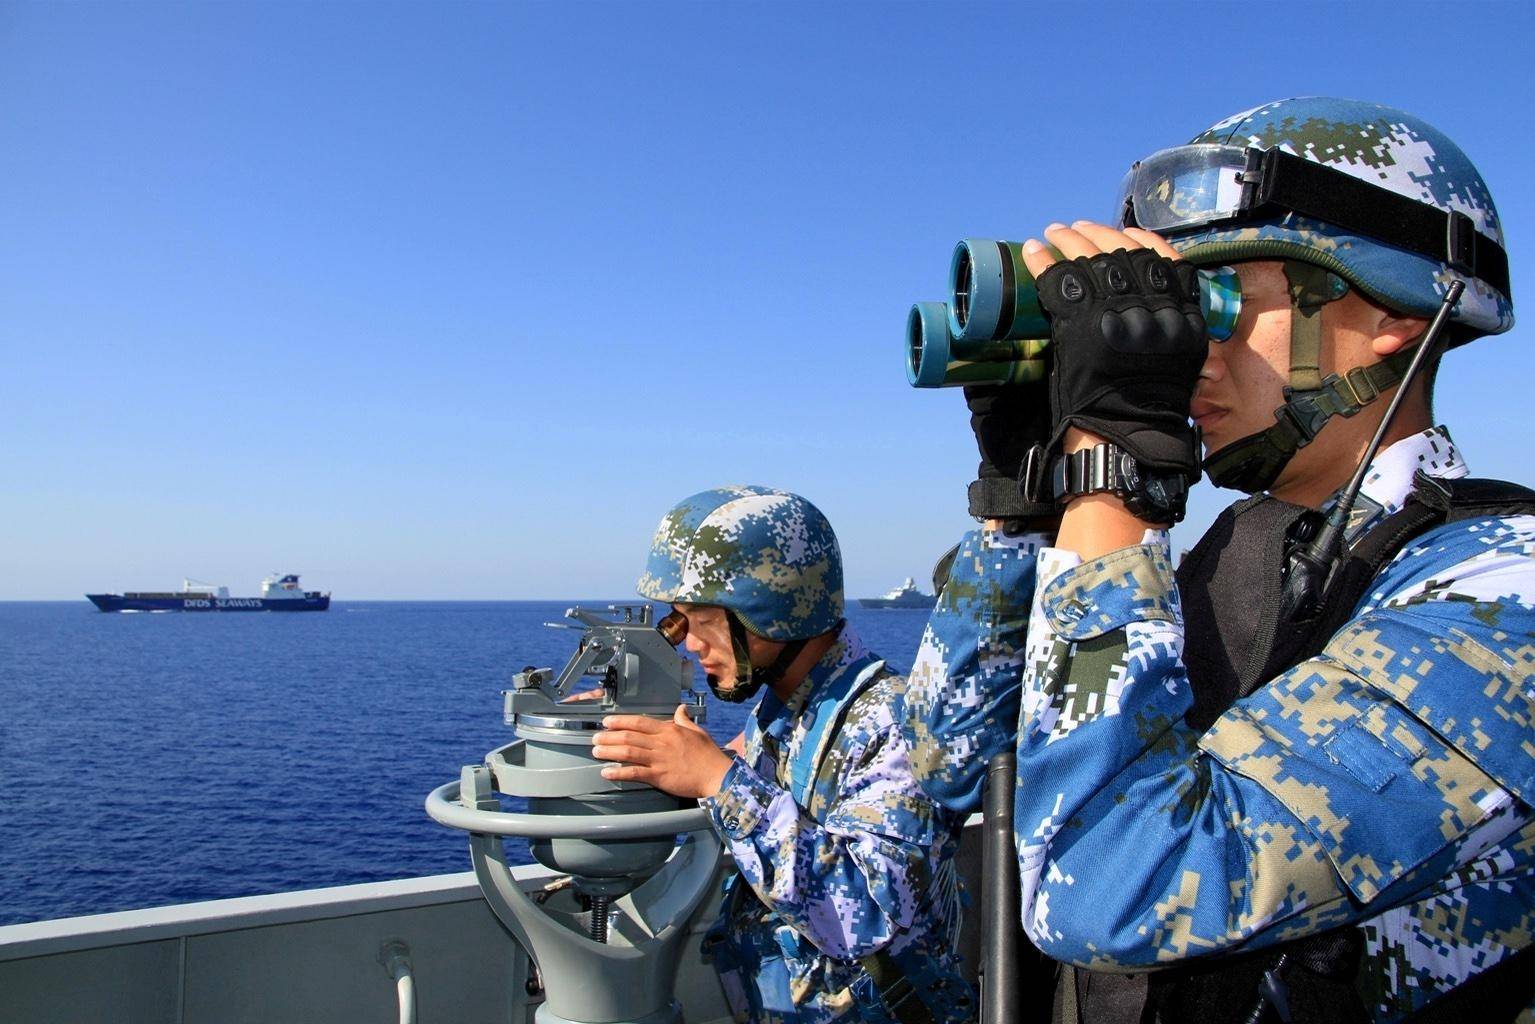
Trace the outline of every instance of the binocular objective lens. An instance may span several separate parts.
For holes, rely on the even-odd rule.
[[[952,307],[953,316],[962,330],[968,324],[972,282],[972,264],[968,248],[963,248],[956,254],[953,281]]]
[[[908,380],[916,380],[920,372],[924,348],[924,334],[921,314],[919,309],[914,306],[908,316],[907,332],[908,352]]]

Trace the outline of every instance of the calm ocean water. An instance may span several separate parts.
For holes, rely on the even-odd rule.
[[[0,924],[203,900],[468,870],[466,839],[430,821],[421,806],[427,792],[512,737],[501,721],[501,692],[523,665],[563,666],[578,633],[543,628],[573,603],[601,609],[609,602],[337,602],[327,614],[102,614],[84,602],[0,604]],[[908,668],[927,617],[923,611],[849,609],[849,618],[868,644],[900,671]],[[708,729],[723,741],[738,733],[746,711],[710,699]]]

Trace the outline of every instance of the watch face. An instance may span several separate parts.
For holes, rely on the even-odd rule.
[[[1146,493],[1155,504],[1165,507],[1170,503],[1164,479],[1154,477],[1148,480],[1146,488]]]

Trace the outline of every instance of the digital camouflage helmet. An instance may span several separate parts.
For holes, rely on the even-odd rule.
[[[1212,453],[1205,466],[1216,483],[1255,492],[1271,485],[1295,451],[1309,443],[1333,415],[1352,415],[1397,384],[1412,354],[1409,350],[1343,375],[1320,376],[1321,309],[1353,288],[1394,313],[1431,317],[1456,279],[1467,287],[1452,315],[1452,345],[1508,330],[1513,322],[1508,263],[1496,208],[1482,176],[1460,148],[1426,122],[1400,110],[1353,100],[1311,97],[1280,100],[1228,117],[1195,136],[1188,145],[1158,152],[1134,165],[1125,180],[1120,206],[1122,222],[1162,233],[1189,260],[1202,266],[1254,259],[1284,260],[1293,305],[1290,385],[1273,427]]]
[[[796,494],[758,486],[734,486],[706,490],[682,500],[665,515],[655,533],[645,568],[636,588],[643,597],[662,602],[719,606],[727,612],[736,662],[735,684],[725,689],[711,676],[709,684],[719,698],[734,701],[747,700],[762,684],[775,682],[799,654],[805,641],[840,627],[843,616],[843,573],[839,546],[829,522],[813,504]],[[746,632],[787,645],[771,667],[753,668],[746,644]]]

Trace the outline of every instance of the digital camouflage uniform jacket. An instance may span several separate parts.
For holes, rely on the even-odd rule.
[[[961,999],[970,999],[956,952],[960,914],[957,876],[953,867],[959,818],[928,798],[914,780],[899,722],[905,680],[887,672],[855,698],[821,760],[806,807],[793,802],[789,768],[809,734],[803,709],[815,688],[832,686],[844,673],[866,671],[878,661],[846,625],[837,641],[785,704],[768,692],[747,724],[745,756],[736,758],[716,796],[702,801],[740,870],[729,894],[708,946],[738,1020],[819,1022],[887,1019],[860,959],[883,949],[919,965],[927,983],[943,982]],[[972,1008],[937,1021],[969,1019]]]
[[[973,806],[983,768],[967,757],[1000,749],[1008,716],[1018,714],[1017,836],[1027,933],[1048,955],[1091,969],[1145,968],[1234,949],[1256,949],[1332,926],[1358,922],[1367,938],[1359,991],[1378,1020],[1394,1021],[1530,943],[1535,925],[1535,582],[1535,516],[1453,522],[1424,534],[1398,555],[1320,655],[1287,671],[1234,706],[1201,736],[1183,722],[1192,700],[1182,659],[1182,619],[1165,534],[1149,531],[1144,543],[1083,563],[1073,553],[1042,547],[1044,539],[978,531],[967,536],[912,673],[914,760],[932,792],[953,807]],[[1372,465],[1349,540],[1403,505],[1416,469],[1441,478],[1465,476],[1465,465],[1442,428],[1394,443]],[[952,703],[967,733],[954,736],[943,716]]]

